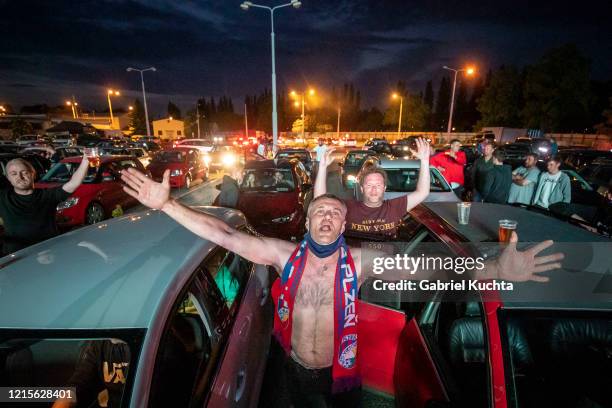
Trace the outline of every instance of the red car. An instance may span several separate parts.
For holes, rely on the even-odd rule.
[[[147,172],[137,158],[123,156],[100,156],[100,167],[89,167],[88,173],[81,186],[65,201],[58,205],[56,216],[58,225],[63,228],[96,223],[110,217],[113,210],[119,205],[124,210],[139,204],[136,200],[124,192],[120,178],[120,172],[126,168],[133,167],[145,173]],[[39,188],[53,188],[65,183],[70,179],[82,160],[82,156],[66,158],[55,164],[35,186]]]
[[[189,188],[193,180],[200,179],[204,181],[208,179],[209,170],[204,157],[196,148],[176,148],[169,150],[163,150],[157,153],[153,158],[147,169],[151,174],[154,180],[161,181],[165,170],[170,170],[170,186],[176,188]]]
[[[487,248],[497,248],[497,220],[502,216],[518,221],[518,232],[521,242],[540,242],[547,239],[555,240],[553,247],[541,253],[563,252],[565,256],[562,269],[544,273],[552,280],[547,284],[531,282],[515,283],[512,291],[492,289],[472,291],[472,297],[457,298],[454,290],[428,288],[419,293],[409,290],[392,290],[383,294],[374,281],[386,279],[384,273],[361,284],[359,308],[359,353],[365,398],[378,401],[377,406],[418,407],[608,407],[612,406],[612,356],[612,291],[608,272],[610,240],[567,223],[519,208],[494,204],[472,203],[469,225],[458,225],[456,204],[435,202],[419,205],[406,217],[395,240],[401,243],[393,253],[418,257],[422,254],[457,257],[473,256]],[[373,246],[381,238],[347,236],[347,241],[354,246],[367,242]],[[461,276],[451,271],[447,279],[461,280]],[[422,277],[418,282],[435,282],[435,277]]]
[[[246,163],[237,208],[243,212],[257,231],[264,235],[273,236],[284,239],[300,239],[305,232],[305,212],[313,194],[311,179],[301,162],[296,159],[280,161],[268,160],[250,161]]]

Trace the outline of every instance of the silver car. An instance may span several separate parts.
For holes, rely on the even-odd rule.
[[[140,407],[200,406],[219,407],[256,407],[267,357],[273,316],[268,289],[267,268],[256,265],[208,241],[201,239],[159,211],[150,210],[118,218],[74,231],[30,247],[0,259],[0,386],[75,387],[80,407],[97,401],[103,406]],[[251,233],[244,217],[239,211],[210,207],[197,208],[219,218],[233,227]]]
[[[416,160],[398,159],[382,159],[374,156],[367,159],[363,164],[356,179],[359,180],[362,173],[368,166],[376,166],[385,170],[387,174],[387,184],[384,199],[392,199],[406,194],[415,191],[420,169],[420,161]],[[460,201],[456,194],[452,191],[451,186],[436,168],[430,166],[430,193],[425,200],[425,202],[456,202]],[[355,199],[360,200],[361,198],[360,186],[357,182],[353,188]]]

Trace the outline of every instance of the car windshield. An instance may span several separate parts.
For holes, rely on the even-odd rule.
[[[80,164],[80,162],[69,162],[67,163],[57,163],[52,166],[46,174],[42,177],[41,182],[56,182],[63,183],[68,182]],[[82,183],[92,183],[95,181],[98,170],[98,168],[89,166],[86,176]]]
[[[241,190],[246,191],[269,192],[285,192],[294,191],[295,185],[293,175],[290,169],[246,169],[241,186]]]
[[[288,158],[291,157],[296,157],[300,160],[302,161],[310,159],[310,154],[309,152],[297,151],[291,151],[287,152],[280,152],[277,154],[277,158],[282,159]]]
[[[398,169],[389,169],[385,168],[387,175],[387,192],[411,192],[415,191],[418,179],[419,169],[402,168]],[[430,192],[447,192],[451,191],[448,185],[439,173],[432,170],[430,173],[431,177]]]
[[[612,382],[612,313],[583,312],[565,313],[561,311],[535,310],[500,310],[500,316],[502,337],[506,343],[504,353],[508,358],[504,360],[508,379],[513,390],[506,394],[511,398],[509,406],[532,407],[612,407],[612,394],[609,387]]]
[[[79,336],[69,332],[48,334],[44,331],[22,330],[0,330],[0,377],[5,385],[36,387],[71,387],[71,394],[67,394],[68,390],[56,390],[57,394],[51,396],[51,400],[65,398],[74,401],[78,398],[78,405],[69,405],[83,407],[98,406],[98,396],[104,394],[105,406],[119,407],[124,394],[130,392],[131,377],[135,375],[140,340],[134,340],[141,337],[132,330],[112,331],[84,333],[79,329]]]
[[[345,162],[346,165],[353,166],[360,166],[363,161],[372,155],[364,152],[352,152],[347,155]]]
[[[185,161],[186,156],[186,152],[180,151],[162,151],[155,156],[153,160],[154,162],[167,163],[181,163]]]
[[[592,191],[593,189],[586,180],[575,171],[573,170],[561,170],[565,173],[570,177],[570,181],[573,183],[579,183],[580,186],[583,190]]]

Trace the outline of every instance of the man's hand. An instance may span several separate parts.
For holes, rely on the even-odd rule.
[[[430,157],[430,148],[429,144],[425,139],[421,138],[417,138],[416,140],[416,144],[417,150],[410,149],[411,154],[416,158],[421,161],[426,160],[428,161]]]
[[[518,235],[513,231],[510,242],[496,261],[497,273],[497,278],[517,282],[531,281],[542,282],[548,282],[550,278],[538,275],[539,273],[561,268],[560,260],[564,258],[563,253],[556,253],[551,255],[541,256],[537,256],[540,252],[554,244],[552,240],[544,241],[522,252],[517,251],[516,244],[518,241]]]
[[[322,157],[322,159],[319,164],[319,169],[322,167],[326,167],[326,168],[333,163],[335,159],[332,155],[333,151],[334,153],[335,148],[328,148]]]
[[[169,179],[170,171],[166,170],[163,175],[163,181],[160,183],[155,182],[139,171],[133,168],[122,171],[121,179],[127,184],[123,187],[124,191],[139,201],[144,205],[156,209],[161,209],[170,199],[170,186]]]

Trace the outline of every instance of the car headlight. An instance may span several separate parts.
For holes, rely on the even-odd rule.
[[[226,154],[222,156],[222,163],[227,166],[231,166],[235,164],[236,160],[236,157],[232,154]]]
[[[277,223],[286,223],[290,222],[294,219],[297,214],[297,211],[289,215],[276,218],[271,220],[272,222]]]
[[[180,169],[174,169],[173,171],[172,169],[170,176],[178,176],[182,175],[182,170]]]
[[[204,164],[208,166],[210,164],[211,160],[210,156],[207,155],[203,157]]]
[[[357,177],[354,175],[348,175],[347,177],[347,181],[350,182],[355,182],[357,181]]]
[[[78,204],[79,200],[78,197],[71,197],[64,201],[59,203],[56,208],[57,212],[65,209],[70,208]]]
[[[538,151],[539,151],[544,153],[548,151],[548,148],[544,147],[538,147]]]

